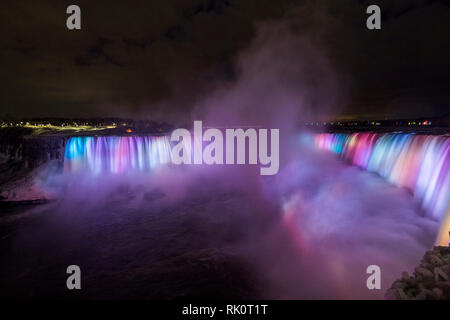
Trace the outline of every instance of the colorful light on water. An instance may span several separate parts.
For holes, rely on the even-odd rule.
[[[395,133],[389,134],[363,133],[355,133],[349,134],[337,133],[335,134],[316,134],[315,139],[315,146],[320,149],[332,151],[353,164],[372,172],[377,173],[388,180],[392,184],[409,189],[421,203],[423,208],[432,216],[442,221],[437,243],[448,244],[450,225],[450,138],[446,136],[436,136]]]
[[[422,206],[430,215],[442,221],[437,243],[447,244],[450,230],[450,138],[446,136],[437,136],[393,133],[389,134],[363,133],[343,134],[315,134],[314,143],[317,148],[332,151],[353,164],[372,172],[377,173],[393,184],[411,190]],[[64,164],[66,172],[85,172],[94,174],[107,173],[147,172],[159,166],[167,164],[171,161],[170,157],[171,149],[169,138],[164,136],[105,136],[93,137],[71,137],[66,143]]]
[[[116,136],[98,137],[71,137],[66,144],[64,160],[65,172],[71,172],[82,171],[96,174],[103,173],[123,173],[131,171],[137,171],[141,172],[148,171],[156,167],[170,162],[170,143],[168,137],[162,136],[128,136],[120,137]]]

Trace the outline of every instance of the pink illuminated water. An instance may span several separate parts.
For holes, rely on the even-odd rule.
[[[410,190],[419,201],[428,214],[441,221],[441,230],[436,242],[447,245],[448,233],[450,221],[450,136],[439,136],[393,133],[385,134],[369,133],[333,134],[316,134],[315,139],[315,146],[320,149],[332,151],[353,164],[372,172],[376,172],[393,184]]]
[[[386,134],[370,133],[357,133],[347,134],[317,134],[314,138],[315,146],[319,149],[329,150],[339,155],[351,163],[367,170],[378,174],[394,185],[406,188],[412,192],[423,208],[430,216],[441,221],[441,228],[437,242],[446,245],[450,223],[450,207],[449,203],[450,181],[450,138],[446,136],[439,136],[393,133]],[[171,146],[168,136],[128,136],[120,137],[116,136],[102,137],[71,137],[66,145],[64,166],[66,172],[83,172],[95,174],[107,173],[148,172],[159,166],[169,164]]]

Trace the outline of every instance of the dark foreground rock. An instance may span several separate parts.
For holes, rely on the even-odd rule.
[[[446,300],[450,299],[450,247],[436,246],[431,250],[426,252],[421,262],[420,266],[416,267],[411,277],[407,272],[402,272],[402,277],[394,282],[391,288],[386,291],[385,299],[416,300]]]

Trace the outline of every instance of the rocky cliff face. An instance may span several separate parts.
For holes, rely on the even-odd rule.
[[[406,300],[410,299],[419,300],[450,300],[450,247],[436,246],[434,249],[426,252],[421,262],[420,266],[416,267],[412,276],[409,276],[407,272],[403,272],[402,278],[395,281],[390,289],[386,290],[386,299],[397,299]]]
[[[15,162],[19,162],[23,168],[34,168],[50,160],[59,160],[63,161],[64,155],[64,147],[68,137],[60,135],[44,136],[33,136],[29,130],[20,128],[8,128],[0,130],[0,165],[13,161]]]
[[[62,135],[55,135],[43,136],[33,135],[31,130],[23,128],[2,128],[0,131],[0,200],[13,201],[25,201],[46,198],[35,186],[34,181],[35,174],[44,166],[51,165],[55,167],[63,166],[65,144],[68,138]]]

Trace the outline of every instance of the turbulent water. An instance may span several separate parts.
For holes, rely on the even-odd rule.
[[[409,189],[420,202],[425,210],[432,216],[442,221],[440,233],[437,238],[437,243],[448,244],[448,234],[450,227],[450,206],[450,137],[395,133],[389,134],[361,133],[341,134],[318,134],[315,138],[315,145],[320,149],[329,150],[339,155],[353,164],[372,172],[377,173],[395,185]]]
[[[409,189],[419,201],[428,214],[441,221],[442,226],[437,239],[437,243],[447,244],[450,224],[450,138],[446,136],[438,136],[392,133],[387,134],[367,133],[356,133],[348,134],[339,133],[335,134],[317,134],[314,138],[315,148],[329,150],[338,154],[353,164],[380,175],[394,185]],[[64,164],[66,172],[88,172],[96,174],[107,173],[145,172],[170,162],[170,142],[167,136],[130,136],[120,137],[116,136],[100,137],[73,137],[66,143]]]
[[[123,137],[72,137],[66,144],[63,174],[60,170],[42,172],[37,178],[40,189],[52,194],[55,201],[32,209],[32,213],[21,218],[0,220],[0,235],[7,238],[0,243],[0,279],[7,289],[0,293],[8,297],[73,297],[65,287],[65,268],[72,264],[80,265],[85,275],[83,298],[175,298],[186,297],[273,298],[277,299],[354,298],[380,299],[402,271],[411,272],[434,241],[439,225],[432,213],[426,216],[406,189],[396,187],[376,175],[346,164],[331,153],[319,150],[312,142],[319,141],[319,137],[297,140],[298,136],[283,140],[280,172],[273,176],[263,177],[256,166],[170,165],[170,140],[166,137],[127,136]],[[382,273],[382,290],[368,290],[366,267],[373,264],[380,266]],[[434,154],[444,142],[440,137],[436,142]],[[427,191],[430,185],[443,187],[437,183],[424,185]]]

